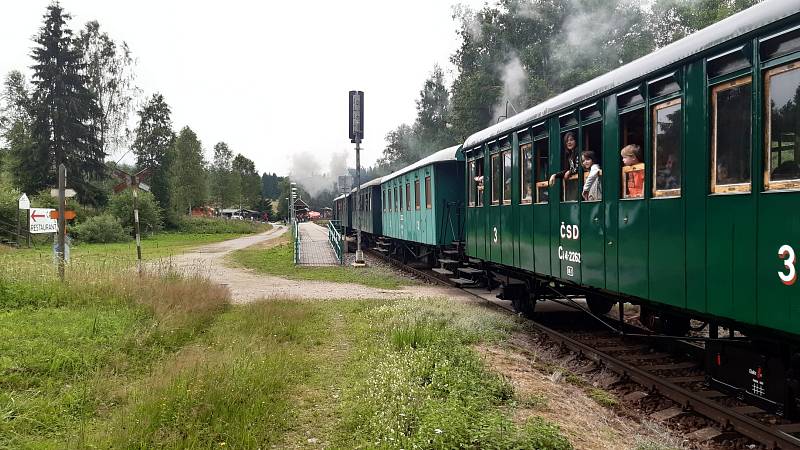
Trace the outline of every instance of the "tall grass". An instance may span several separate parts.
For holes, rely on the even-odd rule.
[[[66,443],[81,443],[87,425],[104,410],[114,405],[114,390],[116,385],[149,372],[155,362],[192,341],[207,328],[228,303],[228,291],[204,280],[180,278],[166,274],[150,274],[140,278],[128,270],[110,271],[94,264],[71,269],[65,282],[58,281],[50,268],[37,270],[35,264],[26,268],[24,263],[0,268],[0,440],[0,448],[40,447],[60,447]]]

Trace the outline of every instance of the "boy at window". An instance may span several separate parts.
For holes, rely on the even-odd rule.
[[[625,176],[625,198],[639,198],[643,197],[644,185],[644,167],[632,167],[642,164],[642,151],[640,146],[635,144],[631,144],[624,147],[620,152],[622,159],[623,165],[627,167],[631,167],[631,170],[622,169]]]
[[[585,169],[589,170],[589,174],[584,183],[582,195],[584,200],[591,201],[597,201],[602,200],[602,189],[600,176],[601,172],[600,166],[596,162],[595,152],[591,151],[585,151],[581,153],[582,159],[582,164]]]

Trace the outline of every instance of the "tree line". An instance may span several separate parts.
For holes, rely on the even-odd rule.
[[[90,21],[76,33],[69,27],[71,16],[56,2],[47,7],[30,55],[32,59],[32,75],[30,80],[19,70],[12,71],[5,77],[0,98],[0,190],[34,194],[47,191],[57,183],[56,167],[63,163],[68,169],[68,186],[76,191],[78,203],[99,210],[108,206],[115,180],[110,177],[115,164],[109,156],[130,151],[136,158],[135,167],[119,167],[131,171],[149,169],[151,177],[147,181],[168,225],[197,206],[242,208],[271,212],[271,199],[279,197],[281,177],[266,173],[259,175],[253,161],[234,152],[225,141],[214,144],[213,161],[207,161],[198,135],[187,125],[176,132],[173,126],[170,107],[161,93],[154,93],[135,111],[136,100],[141,98],[141,92],[135,84],[134,59],[126,43],[119,43],[102,30],[98,21]],[[132,130],[128,128],[129,118],[137,123]]]
[[[500,0],[476,11],[456,6],[453,15],[461,44],[450,59],[457,71],[449,87],[444,72],[437,64],[425,81],[416,101],[417,116],[412,124],[401,124],[386,134],[386,145],[378,162],[370,171],[375,176],[387,174],[436,151],[465,141],[469,135],[582,83],[647,54],[685,36],[756,4],[761,0],[656,0],[649,2],[634,0]]]

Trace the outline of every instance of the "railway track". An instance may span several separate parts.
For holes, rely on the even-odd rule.
[[[640,337],[633,340],[602,327],[592,332],[558,329],[538,321],[530,321],[531,326],[553,343],[573,353],[615,373],[625,382],[634,383],[642,389],[633,390],[624,396],[626,400],[635,402],[659,396],[670,400],[674,405],[659,409],[651,414],[654,419],[663,421],[683,417],[694,417],[702,420],[693,420],[687,435],[701,441],[716,439],[735,441],[734,433],[750,439],[769,449],[800,449],[800,423],[790,423],[780,417],[766,412],[755,406],[744,404],[734,397],[708,388],[703,371],[703,361],[688,356],[689,352],[682,357],[663,351],[659,343]],[[434,283],[457,287],[454,283],[449,283],[431,271],[412,267],[379,252],[367,251],[372,255],[397,267]],[[516,313],[508,303],[481,295],[473,289],[461,289],[495,307]]]

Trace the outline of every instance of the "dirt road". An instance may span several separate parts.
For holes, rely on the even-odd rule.
[[[157,264],[188,275],[194,274],[204,276],[221,285],[225,285],[230,289],[233,303],[243,304],[262,299],[281,298],[304,299],[383,299],[441,297],[470,297],[459,290],[440,286],[424,285],[407,286],[397,290],[387,290],[368,287],[356,284],[334,283],[319,281],[291,280],[257,273],[248,269],[230,267],[225,259],[230,252],[261,243],[279,237],[288,230],[285,226],[277,225],[272,230],[257,235],[244,237],[204,246],[183,254],[163,260]]]

